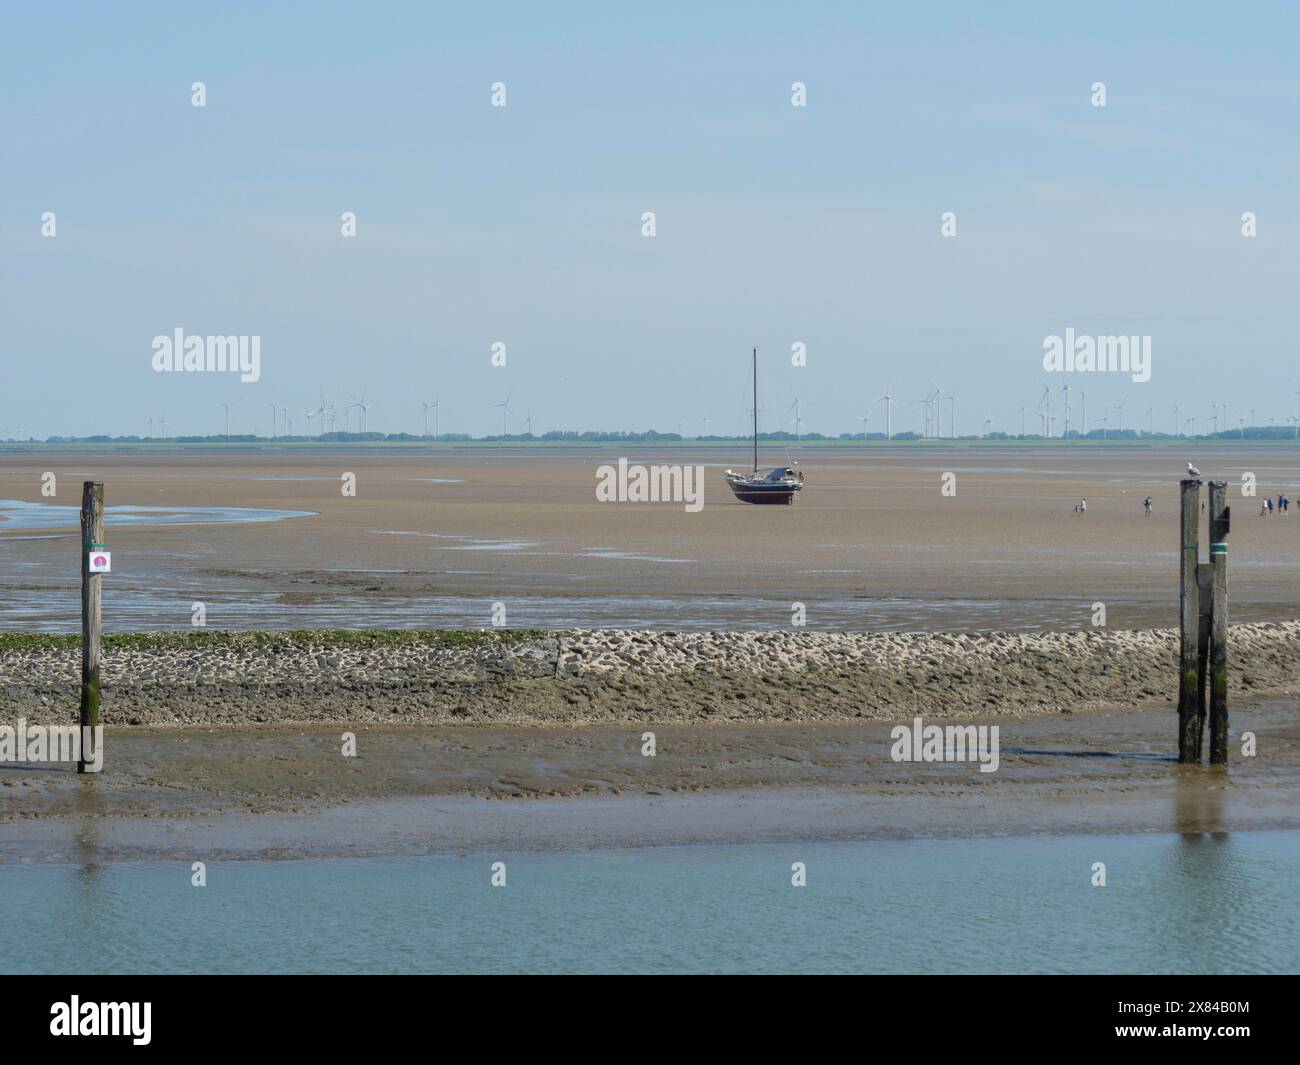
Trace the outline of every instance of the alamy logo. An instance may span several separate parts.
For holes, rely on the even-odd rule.
[[[638,464],[629,465],[627,458],[619,458],[617,467],[604,464],[597,469],[596,499],[601,502],[684,502],[686,512],[699,512],[703,507],[704,466],[646,466]]]
[[[1072,328],[1067,328],[1064,337],[1053,335],[1043,338],[1043,369],[1048,372],[1109,372],[1130,373],[1134,383],[1144,383],[1151,377],[1152,340],[1151,336],[1077,336]]]
[[[239,373],[241,382],[254,383],[260,379],[260,336],[186,336],[183,328],[177,327],[172,336],[160,335],[152,339],[152,365],[155,372],[226,372]]]
[[[104,1003],[90,1002],[82,1003],[77,995],[72,995],[70,1002],[55,1002],[51,1007],[50,1034],[56,1036],[131,1036],[134,1045],[148,1045],[151,1040],[151,1002],[137,1003],[116,1002]]]
[[[103,726],[52,726],[28,725],[25,718],[19,718],[16,726],[0,725],[0,762],[80,762],[84,760],[88,772],[100,772],[103,761]]]
[[[958,762],[980,761],[980,773],[995,772],[999,764],[999,726],[974,725],[941,727],[936,725],[923,726],[922,719],[917,717],[910,728],[905,725],[895,726],[891,731],[891,739],[895,741],[891,749],[891,756],[894,761]]]

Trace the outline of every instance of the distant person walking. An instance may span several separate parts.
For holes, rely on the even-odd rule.
[[[1086,515],[1087,509],[1087,503],[1086,498],[1081,498],[1078,507],[1079,513],[1082,515]]]
[[[1152,505],[1152,498],[1149,496],[1144,499],[1144,509],[1146,516],[1151,516],[1153,508]]]

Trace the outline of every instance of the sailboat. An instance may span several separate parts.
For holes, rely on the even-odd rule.
[[[757,351],[754,347],[753,354],[754,401],[753,410],[753,471],[751,475],[739,474],[730,469],[724,470],[724,477],[737,499],[744,502],[758,504],[792,504],[796,495],[803,487],[803,476],[790,467],[775,468],[765,475],[760,474],[758,460],[758,444],[757,421],[758,406],[757,395]]]

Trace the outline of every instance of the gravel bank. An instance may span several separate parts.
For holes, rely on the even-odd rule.
[[[406,640],[391,646],[356,646],[327,634],[258,634],[256,643],[176,640],[173,645],[105,648],[102,682],[104,721],[110,725],[169,725],[322,722],[577,724],[603,722],[844,721],[994,713],[1012,716],[1149,703],[1176,695],[1174,630],[953,634],[844,634],[801,631],[688,633],[659,631],[583,630],[451,645]],[[35,646],[0,651],[0,720],[75,721],[80,659],[75,648]],[[1300,622],[1237,625],[1231,628],[1231,687],[1239,695],[1300,691]]]

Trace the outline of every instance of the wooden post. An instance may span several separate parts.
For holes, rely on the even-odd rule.
[[[87,766],[87,744],[93,742],[94,729],[100,725],[100,670],[99,666],[101,635],[101,573],[90,573],[90,553],[92,545],[102,545],[104,538],[104,486],[102,482],[85,481],[83,485],[81,516],[82,638],[82,675],[80,713],[82,746],[78,773],[93,772],[95,768]]]
[[[1209,487],[1210,499],[1210,523],[1209,527],[1212,598],[1210,656],[1210,764],[1226,764],[1228,747],[1227,654],[1227,539],[1230,523],[1230,509],[1226,504],[1226,482],[1211,482]]]
[[[1204,730],[1207,714],[1207,687],[1210,650],[1212,593],[1211,571],[1209,565],[1198,561],[1196,568],[1198,599],[1197,634],[1197,689],[1195,711],[1194,761],[1199,764],[1203,747]]]
[[[1197,713],[1199,689],[1198,652],[1199,618],[1198,554],[1200,479],[1181,480],[1180,561],[1180,659],[1178,715],[1179,719],[1179,763],[1197,763],[1200,758],[1200,737],[1197,724]]]

